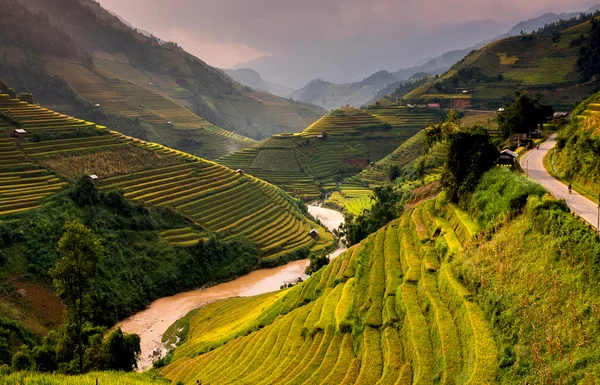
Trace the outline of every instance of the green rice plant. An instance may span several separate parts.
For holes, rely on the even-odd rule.
[[[395,295],[385,297],[385,300],[383,314],[383,326],[386,327],[396,325],[400,320],[399,316],[396,309],[396,299]]]
[[[302,330],[302,335],[306,336],[315,334],[319,331],[316,327],[319,320],[321,316],[323,310],[323,306],[325,302],[326,296],[321,296],[315,301],[312,310],[307,319]]]
[[[341,298],[336,306],[335,315],[336,324],[339,332],[344,333],[350,332],[352,329],[354,313],[354,304],[353,300],[354,294],[354,288],[355,278],[350,278],[343,286]]]
[[[335,330],[336,322],[336,308],[338,304],[343,293],[343,285],[339,285],[332,289],[327,289],[328,291],[324,295],[325,299],[322,311],[321,312],[319,320],[315,326],[315,330],[324,330],[328,327],[333,325]]]
[[[307,355],[305,359],[292,372],[288,377],[288,381],[292,383],[297,383],[301,384],[308,379],[318,370],[326,356],[326,354],[333,340],[335,333],[335,327],[329,326],[325,331],[317,350],[316,350],[314,355]]]
[[[346,365],[347,371],[346,375],[340,384],[341,385],[350,385],[355,383],[356,379],[359,374],[361,367],[361,361],[358,359],[353,359],[348,367]]]
[[[434,247],[428,245],[424,245],[423,248],[424,252],[423,261],[423,265],[424,269],[428,272],[436,272],[440,267],[440,263],[438,259],[438,254]]]
[[[394,295],[398,287],[402,281],[402,268],[400,260],[401,256],[400,244],[398,238],[399,221],[395,221],[387,226],[385,232],[385,246],[384,250],[385,264],[385,279],[386,285],[385,292],[385,296],[390,296]]]
[[[408,339],[413,351],[413,360],[414,382],[420,384],[433,384],[433,379],[437,373],[432,348],[432,343],[429,334],[429,326],[427,320],[421,310],[418,297],[417,286],[405,283],[402,286],[402,299],[406,309],[406,319],[408,323]]]
[[[446,305],[442,300],[437,289],[437,277],[426,272],[421,279],[422,286],[433,311],[432,317],[434,321],[433,329],[439,343],[436,350],[441,358],[441,369],[442,367],[441,383],[446,384],[455,384],[458,377],[462,369],[463,358],[461,353],[462,351],[458,332],[452,316]]]
[[[355,383],[365,385],[372,384],[376,384],[382,376],[384,363],[381,345],[381,335],[378,330],[370,327],[366,327],[363,332],[364,344],[363,355],[361,361],[361,369]]]
[[[368,285],[368,295],[366,300],[369,306],[366,316],[366,325],[376,328],[382,326],[383,322],[382,316],[383,310],[383,301],[386,288],[385,271],[385,260],[384,256],[385,238],[386,233],[385,228],[377,232],[374,241],[373,251],[370,258],[372,263]]]
[[[380,379],[377,383],[377,385],[395,385],[400,375],[401,370],[404,365],[404,357],[401,337],[399,331],[392,327],[388,327],[383,330],[383,341],[382,345],[383,353],[383,373]]]
[[[304,385],[316,385],[326,383],[325,379],[331,375],[338,361],[339,357],[343,352],[343,340],[348,335],[336,334],[333,338],[324,357],[317,370],[302,383]],[[299,382],[299,378],[294,379]]]
[[[353,368],[356,364],[360,365],[360,361],[357,360],[354,352],[352,338],[350,334],[344,334],[341,348],[336,364],[331,372],[322,383],[325,384],[341,384],[349,372],[353,372]],[[354,368],[354,369],[358,375],[358,368]]]
[[[417,254],[414,246],[411,241],[410,237],[405,235],[403,238],[403,256],[408,269],[404,277],[404,282],[411,283],[416,283],[420,279],[421,269],[421,262]]]
[[[498,373],[498,352],[495,340],[491,332],[489,323],[485,320],[485,316],[479,307],[470,300],[471,294],[455,279],[447,266],[443,264],[439,276],[440,288],[451,301],[448,306],[458,315],[455,317],[458,321],[462,339],[469,339],[469,356],[463,358],[467,364],[465,367],[470,369],[467,375],[465,384],[485,384],[492,383],[496,380]]]
[[[411,219],[415,229],[415,231],[419,241],[423,243],[430,241],[429,232],[423,221],[423,213],[422,215],[423,205],[417,205],[412,212]]]
[[[413,372],[410,363],[407,363],[403,366],[397,381],[396,381],[395,385],[410,385],[412,384]]]

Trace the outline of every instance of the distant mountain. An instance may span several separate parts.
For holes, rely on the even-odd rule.
[[[421,65],[398,70],[398,71],[393,74],[400,80],[406,80],[418,73],[437,74],[441,74],[447,70],[459,60],[463,58],[476,47],[472,47],[467,49],[451,51],[430,60]]]
[[[292,94],[293,99],[314,104],[322,107],[326,109],[335,109],[345,105],[357,107],[364,105],[372,99],[378,91],[385,87],[389,84],[397,82],[398,78],[393,74],[386,71],[378,71],[360,82],[341,84],[337,84],[319,79],[314,80],[310,82],[301,89]]]
[[[511,30],[507,32],[505,36],[516,36],[522,33],[520,32],[529,33],[543,27],[547,24],[551,24],[560,20],[564,20],[579,16],[582,13],[593,13],[600,9],[600,4],[591,7],[583,12],[564,13],[556,14],[552,12],[546,13],[538,17],[521,22],[515,25]]]
[[[249,68],[243,68],[239,69],[228,69],[222,70],[228,75],[243,85],[260,90],[266,91],[274,95],[286,98],[290,97],[294,91],[293,89],[274,83],[265,81],[259,73]]]
[[[249,62],[236,64],[232,69],[250,68],[261,74],[264,80],[298,89],[315,79],[322,79],[338,84],[345,84],[359,82],[371,74],[383,69],[395,72],[398,68],[411,66],[417,61],[427,57],[435,57],[446,52],[472,46],[483,40],[491,39],[505,31],[505,26],[492,20],[475,20],[454,24],[449,24],[433,30],[429,28],[409,33],[391,33],[386,36],[356,36],[345,40],[317,42],[305,48],[297,47],[288,51],[258,58]]]
[[[221,71],[190,54],[177,45],[140,32],[103,8],[98,2],[91,0],[0,0],[3,18],[0,28],[0,78],[13,85],[20,91],[32,91],[41,103],[107,125],[117,125],[126,134],[180,149],[207,158],[214,158],[224,151],[231,152],[242,146],[252,145],[254,141],[278,133],[300,131],[326,113],[325,109],[274,96],[264,103],[262,94],[246,89]],[[215,142],[215,134],[223,145],[218,150],[209,144]]]

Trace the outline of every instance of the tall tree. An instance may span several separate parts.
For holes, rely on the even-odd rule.
[[[58,244],[58,250],[61,258],[50,272],[59,296],[66,306],[68,322],[74,326],[80,372],[84,372],[84,345],[82,335],[83,326],[87,319],[86,315],[89,304],[89,293],[93,285],[93,281],[97,273],[97,267],[103,252],[103,248],[100,242],[88,228],[75,220],[64,225],[64,233]]]
[[[447,193],[450,200],[454,202],[458,202],[459,198],[466,196],[475,189],[482,175],[496,163],[498,156],[498,150],[490,141],[489,132],[484,128],[476,125],[475,127],[458,131],[450,135],[448,139],[449,143],[446,166],[443,172],[441,182]]]
[[[522,92],[517,92],[514,102],[507,106],[504,112],[500,113],[498,117],[499,126],[505,139],[509,138],[512,134],[521,133],[527,133],[535,129],[553,115],[554,109],[549,105],[541,103],[537,98],[531,98]]]

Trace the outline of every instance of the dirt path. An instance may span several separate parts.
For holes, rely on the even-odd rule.
[[[140,371],[150,368],[153,361],[167,354],[161,340],[168,327],[191,311],[209,302],[239,296],[250,296],[279,290],[283,283],[295,280],[299,277],[306,279],[304,271],[308,264],[307,260],[293,262],[276,268],[259,270],[252,272],[233,281],[227,282],[207,289],[190,291],[159,299],[150,304],[148,308],[126,319],[118,324],[125,332],[138,334],[141,338],[141,354],[138,364]],[[309,206],[309,212],[318,219],[330,230],[337,229],[344,219],[342,214],[336,211],[315,206]],[[340,246],[330,257],[338,256],[345,249]]]
[[[556,146],[556,134],[552,134],[548,140],[541,145],[539,150],[531,150],[521,158],[520,165],[530,178],[539,183],[551,193],[554,197],[565,199],[571,210],[595,228],[597,228],[598,212],[598,205],[592,201],[573,190],[570,195],[567,186],[550,175],[546,170],[543,163],[544,156]]]

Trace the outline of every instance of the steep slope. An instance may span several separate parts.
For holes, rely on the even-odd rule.
[[[528,92],[542,94],[544,98],[558,108],[569,108],[589,95],[596,86],[594,82],[588,82],[579,71],[577,65],[581,48],[589,43],[588,35],[591,29],[591,21],[585,21],[580,24],[563,29],[552,27],[534,34],[506,38],[492,43],[470,54],[438,79],[411,92],[403,98],[409,102],[439,101],[446,107],[450,107],[452,102],[456,106],[483,106],[489,108],[496,108],[513,95],[515,90],[521,89]]]
[[[543,189],[508,170],[497,168],[485,176],[473,199],[473,214],[480,223],[474,222],[466,212],[444,202],[443,197],[421,203],[344,253],[303,283],[290,289],[257,297],[232,299],[207,305],[192,317],[187,338],[175,351],[172,362],[160,372],[168,379],[189,384],[199,380],[213,384],[277,384],[281,383],[316,384],[483,384],[551,382],[558,378],[577,384],[592,384],[599,379],[598,340],[594,310],[598,305],[596,282],[599,275],[588,270],[597,264],[577,254],[588,247],[596,257],[598,237],[569,212],[560,202],[544,195]],[[472,240],[481,230],[494,228],[485,243]],[[524,199],[518,208],[514,199]]]
[[[262,142],[257,146],[220,158],[218,162],[234,169],[240,168],[251,174],[259,177],[277,185],[288,192],[306,199],[317,199],[322,192],[331,190],[344,179],[359,172],[370,164],[384,157],[424,127],[428,121],[437,121],[437,117],[433,111],[411,111],[390,103],[388,107],[381,106],[374,109],[361,110],[353,108],[345,108],[334,111],[308,127],[301,134],[291,135],[277,135]]]
[[[16,138],[9,136],[12,130],[5,122],[2,131],[2,168],[6,171],[2,173],[3,186],[0,196],[0,216],[40,207],[43,199],[66,185],[65,177],[75,178],[84,173],[98,175],[97,187],[104,190],[123,189],[125,197],[159,207],[170,207],[180,212],[207,230],[231,238],[242,235],[257,243],[265,257],[274,258],[306,248],[326,246],[329,239],[325,231],[303,215],[295,202],[278,189],[262,181],[197,157],[110,131],[91,123],[68,117],[40,107],[11,99],[6,95],[0,95],[0,110],[27,132]],[[165,237],[177,243],[193,244],[203,235],[190,231],[182,231]],[[319,228],[322,236],[319,243],[308,234],[312,227]],[[47,169],[54,171],[59,175],[52,175]]]
[[[318,383],[337,384],[347,383],[368,384],[429,384],[436,378],[443,383],[493,383],[497,376],[498,352],[490,326],[480,308],[468,300],[468,293],[451,270],[444,253],[438,254],[433,246],[443,228],[445,237],[452,242],[452,254],[457,254],[472,236],[470,222],[464,223],[464,215],[454,209],[430,201],[411,210],[358,245],[350,249],[304,283],[284,291],[253,298],[229,300],[212,304],[199,311],[191,320],[189,337],[175,352],[172,364],[161,371],[162,375],[175,382],[192,383],[197,379],[215,384],[234,382],[240,384]],[[243,315],[243,322],[233,323],[227,320],[238,319]],[[220,333],[207,333],[218,325]]]
[[[370,101],[379,90],[390,84],[399,81],[396,76],[386,71],[379,71],[359,82],[343,84],[336,84],[319,79],[314,80],[310,82],[301,89],[291,93],[294,99],[310,103],[321,106],[326,109],[335,109],[347,105],[359,107]]]
[[[582,103],[573,111],[573,115],[569,123],[558,132],[556,152],[549,158],[550,168],[566,181],[572,183],[582,192],[590,195],[591,199],[596,199],[600,193],[600,158],[598,150],[600,146],[600,93],[597,93]]]
[[[87,0],[62,0],[52,3],[36,0],[23,0],[19,3],[44,16],[37,17],[30,13],[27,21],[20,24],[6,23],[4,27],[10,30],[19,30],[23,24],[36,24],[36,17],[51,26],[37,29],[42,33],[57,30],[70,47],[68,51],[55,49],[58,38],[52,40],[44,50],[32,50],[31,38],[22,38],[29,34],[35,37],[37,32],[30,30],[17,34],[7,34],[11,39],[5,42],[2,51],[9,52],[0,59],[3,77],[17,88],[31,90],[47,105],[65,109],[66,104],[72,114],[85,114],[96,121],[101,115],[89,105],[100,104],[100,110],[109,116],[138,118],[149,139],[187,150],[203,142],[202,134],[195,132],[188,133],[191,138],[164,125],[168,122],[174,122],[183,115],[194,115],[193,131],[199,130],[208,123],[248,137],[262,137],[281,132],[294,132],[304,129],[306,120],[315,121],[325,112],[319,109],[276,97],[269,103],[264,103],[220,71],[207,65],[189,54],[173,43],[168,43],[140,34],[103,9],[98,3]],[[59,101],[49,93],[42,92],[42,81],[28,83],[21,73],[28,73],[30,77],[51,79],[54,74],[70,85],[82,99],[74,95]],[[108,98],[116,102],[125,98],[132,104],[119,109],[104,109],[99,100]],[[137,85],[134,93],[137,97],[129,101],[129,94],[121,86],[131,87],[130,83]],[[207,157],[213,157],[206,147],[195,153]],[[249,143],[233,143],[230,152]],[[286,113],[277,120],[273,119],[283,107]],[[137,100],[154,100],[154,103],[145,103]],[[141,125],[136,121],[126,126]],[[130,134],[141,131],[137,126],[137,132],[132,128]],[[6,6],[9,12],[18,12]],[[182,108],[192,112],[181,113]],[[158,105],[158,111],[153,110]]]

